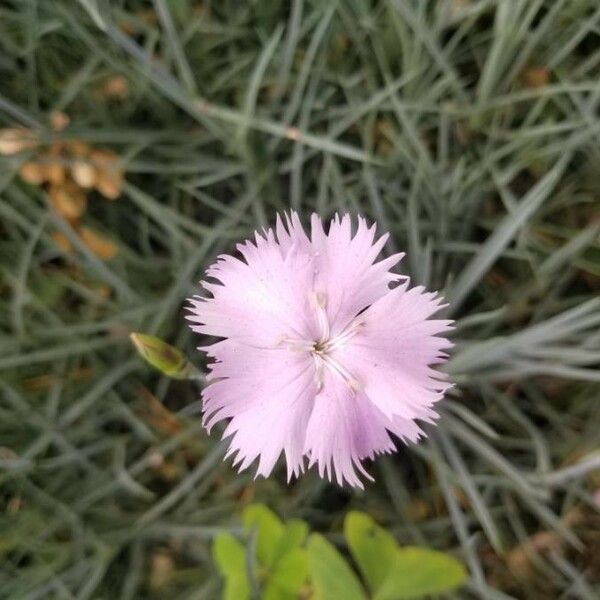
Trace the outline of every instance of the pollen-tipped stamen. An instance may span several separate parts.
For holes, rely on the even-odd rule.
[[[353,393],[355,393],[361,389],[361,384],[339,361],[326,354],[321,354],[320,358],[326,366],[330,368],[330,370],[341,378],[346,383]]]
[[[325,352],[329,352],[343,345],[358,333],[363,327],[363,323],[359,321],[354,321],[348,326],[340,333],[325,344],[324,349]]]

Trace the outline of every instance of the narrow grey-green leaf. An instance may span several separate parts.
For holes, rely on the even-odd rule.
[[[550,194],[564,171],[572,153],[565,153],[554,166],[525,196],[515,211],[505,217],[486,241],[480,250],[465,267],[456,282],[448,292],[446,298],[450,305],[450,311],[455,312],[476,285],[517,233],[519,229],[533,214]]]

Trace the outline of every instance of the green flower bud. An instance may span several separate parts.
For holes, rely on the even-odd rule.
[[[199,379],[200,375],[198,371],[181,351],[155,336],[139,333],[131,333],[130,338],[141,357],[153,367],[160,372],[169,377],[176,379]]]

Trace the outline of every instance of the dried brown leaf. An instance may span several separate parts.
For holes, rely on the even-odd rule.
[[[97,182],[97,174],[96,170],[92,164],[83,160],[76,160],[71,166],[70,170],[71,176],[78,185],[84,188],[91,188],[95,186]]]
[[[143,419],[154,428],[167,434],[175,434],[181,431],[182,425],[176,416],[170,411],[149,391],[145,387],[140,387],[138,391],[139,395],[143,401],[140,412]]]
[[[68,253],[72,252],[73,248],[72,244],[68,237],[60,231],[55,231],[50,234],[50,236],[53,241],[63,252]]]
[[[84,158],[89,156],[92,150],[90,146],[81,140],[71,139],[66,144],[67,151],[72,155],[76,157]]]
[[[77,221],[85,211],[87,206],[87,199],[82,189],[69,181],[62,185],[51,185],[49,192],[50,202],[55,211],[66,219],[72,222]]]
[[[95,187],[102,195],[109,199],[114,200],[120,196],[124,175],[122,168],[119,165],[119,159],[117,155],[111,152],[95,150],[91,154],[91,162],[96,167],[97,173]]]
[[[122,99],[128,96],[129,92],[129,85],[127,80],[123,75],[119,74],[110,77],[105,80],[99,91],[102,96],[109,98],[113,98]]]
[[[550,71],[544,67],[529,67],[521,75],[521,79],[525,87],[532,88],[542,88],[548,84],[550,76]]]
[[[47,171],[46,166],[39,163],[31,162],[23,164],[19,170],[19,174],[24,181],[33,185],[40,185],[47,180]]]
[[[0,130],[0,155],[13,155],[28,149],[34,148],[37,144],[35,137],[30,130],[23,128],[9,128]]]
[[[164,551],[157,551],[152,555],[150,568],[149,581],[149,585],[151,589],[157,591],[165,587],[171,581],[174,569],[174,561],[170,554]]]
[[[70,117],[63,112],[55,110],[51,112],[50,117],[50,122],[51,126],[54,131],[59,132],[66,128],[70,122]]]
[[[114,257],[118,252],[118,246],[107,237],[97,231],[84,226],[79,228],[79,235],[84,244],[97,256],[103,260],[108,260]]]

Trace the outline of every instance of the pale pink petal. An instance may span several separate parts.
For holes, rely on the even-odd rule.
[[[391,268],[402,259],[403,254],[397,254],[378,262],[374,262],[388,239],[387,233],[375,241],[375,225],[368,227],[365,220],[359,216],[357,231],[352,235],[350,215],[344,215],[341,219],[337,216],[331,221],[327,235],[318,216],[313,214],[311,221],[311,239],[316,258],[315,291],[324,294],[326,299],[326,307],[332,332],[339,331],[361,311],[388,292],[390,282],[399,280],[400,276],[390,272]]]
[[[313,316],[308,311],[308,296],[311,289],[314,268],[312,256],[292,248],[283,256],[270,230],[266,239],[257,235],[255,244],[249,241],[237,246],[244,260],[227,255],[220,256],[215,264],[207,270],[207,275],[219,283],[202,282],[203,287],[213,295],[207,298],[196,296],[190,300],[190,313],[187,318],[196,332],[212,336],[233,338],[240,342],[262,347],[274,347],[282,337],[304,338],[313,334]]]
[[[310,241],[304,230],[297,213],[293,212],[289,215],[285,214],[285,226],[280,215],[277,215],[276,224],[276,235],[282,254],[286,255],[292,247],[297,248],[311,255]]]
[[[425,437],[425,433],[415,421],[410,419],[404,419],[395,415],[390,421],[386,419],[385,424],[386,428],[406,444],[411,443],[416,443],[421,439]]]
[[[210,347],[210,354],[220,361],[210,365],[209,384],[202,392],[204,404],[204,423],[209,429],[217,422],[223,419],[231,418],[223,437],[232,436],[228,455],[236,455],[234,464],[240,464],[240,470],[247,468],[255,459],[259,459],[257,475],[268,476],[283,450],[286,457],[288,476],[297,475],[303,470],[303,449],[305,433],[316,390],[312,360],[306,354],[283,349],[269,350],[249,348],[227,339]]]
[[[445,333],[450,329],[451,321],[427,319],[441,307],[440,299],[418,287],[408,289],[408,283],[404,283],[376,302],[360,315],[357,333],[342,347],[335,349],[334,358],[352,372],[367,397],[389,418],[398,417],[405,420],[418,419],[429,421],[437,417],[432,407],[440,400],[451,385],[444,380],[444,375],[430,367],[444,360],[446,356],[445,350],[453,346],[448,340],[435,334]]]
[[[328,372],[325,374],[323,388],[316,397],[306,432],[305,451],[310,458],[309,466],[316,464],[321,477],[333,478],[342,486],[345,480],[351,486],[363,488],[359,473],[368,478],[372,479],[364,469],[361,461],[367,458],[373,458],[375,454],[392,452],[395,447],[385,427],[386,419],[374,405],[360,392],[354,393],[344,380]]]

